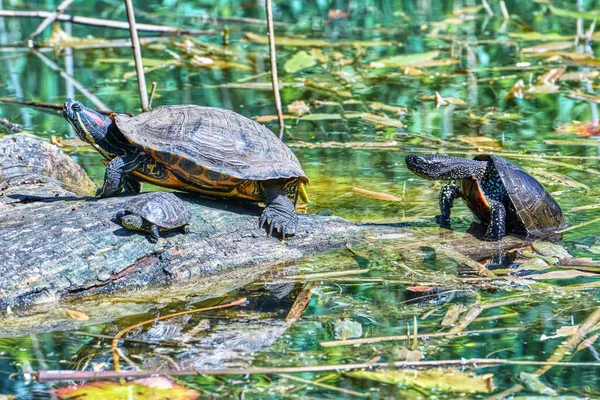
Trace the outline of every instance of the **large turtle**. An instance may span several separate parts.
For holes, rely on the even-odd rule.
[[[497,155],[477,155],[473,160],[443,155],[407,155],[405,164],[416,175],[429,180],[446,180],[451,181],[441,187],[440,204],[441,214],[436,217],[438,223],[443,226],[449,224],[450,215],[454,199],[463,198],[477,220],[487,226],[487,231],[483,237],[488,240],[500,240],[509,231],[528,234],[534,236],[545,236],[567,225],[561,209],[557,202],[538,181],[518,166]]]
[[[152,243],[156,243],[160,237],[160,232],[181,228],[184,233],[189,233],[189,225],[191,218],[186,203],[173,194],[166,192],[151,192],[141,194],[134,197],[124,204],[123,209],[116,213],[113,219],[124,227],[131,230],[136,230],[151,233],[149,239]]]
[[[97,197],[113,196],[121,192],[140,192],[140,180],[166,187],[216,196],[235,197],[265,202],[266,207],[260,219],[260,225],[269,224],[269,235],[275,229],[284,236],[295,234],[297,225],[295,206],[299,192],[307,200],[303,186],[309,182],[297,158],[286,145],[264,126],[230,110],[192,105],[162,106],[133,117],[123,114],[112,114],[109,118],[72,99],[67,99],[63,109],[63,115],[81,139],[94,146],[108,161],[103,187],[98,190]]]

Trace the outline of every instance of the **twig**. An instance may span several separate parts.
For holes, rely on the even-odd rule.
[[[57,19],[58,15],[62,14],[74,0],[64,0],[55,10],[54,12],[43,20],[34,31],[30,34],[26,40],[27,42],[34,39],[36,37],[47,27],[51,24]]]
[[[198,309],[184,311],[163,316],[144,321],[141,322],[128,327],[118,332],[114,337],[112,341],[112,352],[115,372],[120,371],[120,367],[118,353],[118,345],[119,341],[123,335],[133,329],[155,322],[171,318],[176,316],[212,310],[221,309],[243,304],[247,301],[244,297],[229,303],[216,306]]]
[[[309,304],[312,293],[312,289],[318,285],[317,283],[313,282],[307,282],[298,295],[290,310],[287,315],[285,320],[288,324],[292,323],[302,316],[303,313]]]
[[[505,21],[510,19],[510,15],[509,14],[505,3],[504,0],[500,0],[500,6],[502,13],[503,17]]]
[[[290,380],[292,380],[326,389],[343,393],[359,397],[370,397],[370,395],[368,394],[358,392],[346,389],[340,388],[336,386],[321,383],[301,378],[286,374],[280,374],[280,376]]]
[[[455,334],[462,332],[468,325],[478,317],[482,310],[480,306],[475,305],[468,310],[460,321],[451,329],[450,329],[448,333]]]
[[[86,89],[82,84],[52,61],[44,55],[38,51],[32,48],[32,52],[39,58],[49,67],[53,70],[57,72],[66,80],[73,84],[73,86],[77,89],[102,111],[109,111],[108,107],[97,97]]]
[[[74,16],[66,14],[59,14],[56,18],[57,21],[70,22],[76,24],[102,27],[118,29],[129,30],[129,24],[125,22],[103,19],[86,17]],[[222,33],[215,31],[210,31],[180,28],[168,26],[147,24],[137,24],[137,31],[158,32],[176,35],[191,35],[196,36],[217,35]],[[52,16],[54,12],[36,11],[22,11],[0,10],[0,17],[42,18],[46,18]]]
[[[331,341],[321,342],[320,345],[324,347],[346,346],[353,345],[377,343],[387,341],[394,341],[405,340],[410,337],[407,335],[398,335],[394,336],[376,337],[367,338],[344,340]],[[428,333],[418,335],[419,338],[433,338],[457,336],[462,336],[474,334],[481,334],[503,332],[514,332],[524,330],[520,327],[505,328],[498,328],[477,330],[465,331],[457,333],[444,332]]]
[[[134,9],[133,8],[132,0],[125,0],[130,33],[131,37],[138,83],[141,105],[142,111],[147,112],[149,109],[148,95],[146,87],[145,75],[144,72],[139,40],[136,26]]]
[[[600,218],[597,218],[592,220],[584,222],[580,224],[568,227],[554,232],[555,233],[557,234],[566,232],[580,228],[584,226],[599,222],[600,222]]]
[[[183,343],[174,342],[158,341],[145,340],[129,338],[121,338],[120,340],[136,343],[140,343],[164,347],[182,347],[187,348],[191,347],[190,345]],[[92,337],[100,339],[108,339],[112,340],[114,336],[108,335],[98,334],[80,331],[74,331],[73,334],[80,336],[85,336]]]
[[[534,373],[535,375],[540,376],[542,375],[554,366],[559,365],[560,361],[567,353],[572,353],[575,348],[596,325],[600,323],[600,306],[592,313],[586,319],[580,326],[576,333],[571,336],[559,346],[555,352],[548,359],[546,363],[540,364],[541,366]],[[502,392],[491,397],[488,399],[497,400],[502,399],[510,395],[510,394],[519,392],[525,388],[520,384],[516,384]]]
[[[301,280],[305,280],[326,279],[330,277],[334,277],[355,275],[368,273],[369,269],[364,268],[362,269],[356,269],[337,271],[300,275],[281,277],[281,281],[285,281],[290,280],[294,281]]]
[[[0,97],[0,102],[16,104],[29,106],[43,108],[58,110],[62,110],[64,105],[59,104],[47,103],[30,101],[26,101],[15,99]],[[105,115],[109,115],[115,112],[113,111],[95,109],[95,111]]]
[[[169,371],[150,370],[144,371],[75,371],[61,370],[39,371],[32,373],[32,378],[39,382],[82,380],[97,380],[127,378],[135,378],[151,376],[179,376],[202,375],[243,375],[266,374],[298,373],[313,372],[345,371],[365,369],[416,368],[432,368],[444,366],[480,367],[486,365],[516,365],[578,367],[600,367],[600,362],[557,362],[496,359],[475,358],[469,359],[430,361],[407,361],[384,363],[343,364],[288,367],[262,368],[258,367],[252,368],[200,369],[191,370]]]
[[[267,25],[269,42],[269,44],[271,71],[272,84],[276,109],[278,118],[279,128],[279,138],[282,139],[284,131],[284,123],[278,80],[276,57],[275,38],[273,26],[272,7],[271,0],[266,0]]]
[[[494,14],[487,0],[481,0],[482,4],[482,5],[486,11],[488,15],[488,16],[493,17],[494,15]]]
[[[153,97],[154,99],[155,91],[157,86],[157,82],[153,80],[152,84],[148,102],[148,108],[151,109],[152,105]]]

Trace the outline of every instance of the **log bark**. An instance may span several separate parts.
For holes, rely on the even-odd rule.
[[[402,250],[444,245],[475,259],[482,259],[496,253],[499,248],[515,247],[524,243],[520,238],[508,237],[500,244],[480,241],[465,233],[441,229],[379,224],[360,225],[340,218],[303,214],[299,215],[299,229],[295,236],[284,241],[266,235],[257,225],[261,209],[256,205],[228,200],[206,198],[190,194],[177,194],[189,204],[193,220],[190,234],[171,233],[154,245],[142,234],[128,231],[111,220],[128,197],[100,199],[81,196],[92,192],[95,187],[78,165],[55,146],[29,138],[6,137],[0,141],[0,311],[6,317],[0,325],[0,337],[57,327],[73,329],[81,325],[96,323],[146,311],[177,299],[191,302],[220,296],[255,281],[275,267],[296,262],[311,255],[354,243],[370,242]],[[71,320],[62,307],[75,308],[91,316],[89,321]]]

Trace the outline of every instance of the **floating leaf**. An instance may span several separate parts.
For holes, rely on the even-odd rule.
[[[600,13],[596,11],[575,11],[567,10],[555,7],[551,4],[548,4],[548,7],[551,13],[557,16],[564,17],[574,18],[589,19],[600,19]]]
[[[336,42],[319,39],[311,39],[276,36],[275,43],[278,46],[303,47],[325,48],[330,47],[382,47],[401,46],[396,42],[389,41],[385,42],[371,41]],[[268,44],[268,37],[258,35],[254,33],[245,33],[244,40],[262,44]]]
[[[421,63],[432,60],[440,55],[440,51],[429,51],[431,52],[420,53],[405,55],[400,55],[388,58],[384,58],[370,63],[368,67],[372,68],[394,67],[409,66],[417,66]]]
[[[561,81],[579,81],[592,80],[596,78],[600,75],[600,71],[579,71],[575,72],[565,73],[558,79]]]
[[[332,120],[353,119],[360,118],[362,113],[352,113],[338,114],[332,113],[334,114],[320,113],[314,113],[312,114],[308,114],[301,117],[300,119],[304,121],[317,121]]]
[[[524,53],[544,53],[552,51],[561,50],[571,49],[574,47],[574,43],[572,40],[570,41],[548,42],[534,46],[523,48],[522,51]]]
[[[132,399],[134,394],[136,399],[169,400],[193,400],[199,397],[200,393],[177,384],[164,377],[151,377],[128,382],[122,385],[118,382],[108,382],[104,381],[87,383],[83,385],[73,385],[60,388],[54,389],[54,394],[60,399],[72,399],[101,400],[109,399],[114,400],[127,400]]]
[[[310,54],[311,56],[322,64],[324,64],[328,62],[329,58],[327,55],[323,54],[322,50],[319,48],[314,48],[310,50]]]
[[[562,67],[560,68],[556,68],[552,69],[548,72],[542,76],[538,77],[538,81],[542,84],[552,84],[558,79],[559,79],[566,69],[566,67]]]
[[[380,111],[378,110],[388,111],[397,114],[401,116],[405,115],[408,111],[409,110],[405,107],[393,106],[385,104],[378,102],[371,102],[370,101],[369,106],[373,111]]]
[[[360,379],[367,379],[394,385],[409,386],[416,386],[416,387],[447,392],[482,393],[491,393],[493,390],[493,385],[492,374],[482,375],[478,376],[474,374],[452,369],[432,368],[434,369],[421,370],[371,371],[355,371],[346,373],[348,376]]]
[[[498,149],[502,147],[502,143],[500,141],[484,136],[459,136],[458,139],[459,141],[473,145],[479,147],[483,146],[486,147],[490,147]]]
[[[556,331],[556,334],[551,336],[547,336],[544,334],[541,335],[540,340],[543,341],[550,339],[561,337],[571,336],[579,331],[579,325],[574,325],[576,326],[564,326],[560,328]]]
[[[556,133],[567,134],[575,134],[579,136],[600,136],[600,125],[599,121],[586,121],[582,122],[576,121],[575,122],[567,123],[560,125],[556,128]]]
[[[267,123],[278,120],[278,116],[276,115],[264,115],[255,119],[256,122],[263,123]],[[288,115],[284,114],[283,117],[285,119],[296,119],[299,118],[295,115]]]
[[[531,259],[527,259],[520,263],[518,267],[514,270],[517,271],[525,270],[532,271],[541,271],[546,270],[552,268],[552,265],[551,265],[542,259],[538,258],[533,258]]]
[[[300,116],[309,112],[310,112],[310,108],[308,107],[304,101],[298,100],[300,101],[295,101],[288,105],[287,107],[288,111],[297,115]]]
[[[336,339],[343,340],[361,337],[363,333],[362,325],[360,323],[350,320],[346,319],[344,320],[337,320],[334,325],[334,331]]]
[[[82,312],[76,310],[66,309],[65,310],[69,315],[73,319],[82,321],[89,320],[89,316]]]
[[[554,271],[542,274],[534,275],[529,276],[529,278],[537,280],[550,280],[571,279],[581,277],[599,277],[599,274],[590,273],[577,270],[566,270],[562,271]]]
[[[541,254],[545,256],[551,257],[555,257],[559,259],[567,259],[572,257],[568,250],[561,246],[560,245],[548,242],[535,242],[532,246],[534,250]]]
[[[400,120],[391,118],[386,116],[382,116],[374,114],[369,113],[361,114],[361,119],[374,123],[378,125],[383,125],[392,127],[401,128],[405,126]]]
[[[522,41],[573,41],[576,36],[568,35],[563,35],[555,33],[551,33],[530,31],[531,32],[512,32],[507,34],[510,38]]]
[[[434,101],[437,109],[438,108],[443,105],[453,104],[456,105],[465,105],[467,104],[464,100],[456,98],[449,97],[443,98],[436,90],[435,95],[427,95],[420,98],[421,101]]]
[[[447,327],[449,326],[453,326],[456,322],[460,314],[464,309],[464,305],[460,304],[456,305],[454,305],[450,306],[441,323],[441,326]]]
[[[405,200],[401,197],[400,197],[385,193],[371,191],[363,189],[356,187],[352,188],[353,193],[357,194],[361,196],[370,198],[378,200],[394,202],[402,202]]]
[[[294,73],[302,70],[308,68],[312,67],[316,65],[316,59],[305,51],[301,50],[296,53],[289,59],[285,62],[284,66],[284,70],[289,73]]]
[[[538,374],[522,372],[519,374],[519,378],[524,385],[532,392],[552,396],[556,396],[557,392],[540,381]]]

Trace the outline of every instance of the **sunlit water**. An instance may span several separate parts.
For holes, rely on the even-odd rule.
[[[417,1],[415,5],[389,1],[331,6],[294,1],[276,6],[276,18],[290,25],[277,31],[279,36],[300,35],[330,41],[391,41],[397,45],[323,48],[330,61],[293,73],[285,72],[284,63],[300,50],[311,51],[311,47],[278,47],[281,82],[292,84],[281,88],[285,114],[291,102],[302,100],[316,113],[340,114],[371,113],[402,121],[406,127],[386,126],[363,118],[345,117],[324,121],[286,121],[286,141],[293,149],[311,180],[309,212],[324,212],[359,222],[388,222],[435,226],[439,184],[418,179],[404,168],[405,154],[436,152],[473,157],[479,149],[505,154],[541,180],[561,204],[571,227],[600,216],[598,209],[576,211],[572,208],[598,203],[600,176],[598,147],[592,139],[556,133],[558,125],[597,118],[597,105],[568,96],[580,88],[591,92],[599,80],[560,82],[560,92],[519,100],[505,100],[506,93],[522,78],[526,87],[552,68],[569,64],[568,72],[594,70],[570,63],[569,58],[527,57],[520,50],[543,42],[514,39],[511,34],[531,31],[574,36],[577,20],[544,14],[545,5],[520,2],[506,2],[513,18],[505,25],[500,17],[485,18],[485,12],[452,17],[454,7],[473,5],[480,2]],[[300,320],[289,326],[282,322],[303,283],[279,300],[260,283],[229,294],[228,298],[193,304],[194,309],[248,295],[251,304],[241,312],[200,314],[155,325],[130,337],[172,340],[208,321],[198,337],[204,338],[196,348],[180,350],[128,343],[127,350],[145,368],[164,367],[166,354],[186,368],[227,365],[282,366],[358,363],[379,357],[382,362],[399,360],[400,349],[412,344],[400,341],[353,347],[321,347],[319,343],[336,339],[335,322],[346,318],[361,323],[364,337],[405,334],[417,315],[420,333],[437,331],[449,305],[493,302],[511,295],[528,295],[528,287],[467,290],[418,302],[407,301],[407,284],[394,282],[411,278],[397,264],[456,275],[456,263],[440,257],[408,259],[399,253],[366,245],[353,252],[341,250],[303,261],[298,267],[297,274],[345,269],[369,268],[369,272],[351,280],[323,281],[315,285],[311,302]],[[583,291],[548,291],[517,304],[495,309],[481,315],[515,314],[505,319],[474,321],[468,330],[516,327],[521,330],[431,341],[418,341],[426,360],[490,357],[540,361],[549,358],[563,339],[538,340],[542,334],[552,335],[562,326],[581,323],[598,305],[598,289]],[[252,118],[275,114],[268,75],[245,79],[267,71],[266,46],[243,40],[244,32],[265,35],[263,26],[228,23],[230,60],[248,68],[219,68],[168,66],[147,73],[147,80],[159,83],[154,105],[190,103],[228,108]],[[110,365],[110,341],[63,332],[50,332],[25,337],[0,339],[0,394],[14,394],[21,398],[45,398],[53,385],[26,383],[20,373],[33,369],[88,369]],[[135,76],[123,77],[134,70],[129,47],[98,50],[75,50],[71,74],[113,110],[136,113],[140,110]],[[74,89],[30,52],[5,52],[0,63],[0,96],[61,104]],[[277,377],[258,375],[249,377],[181,379],[206,396],[294,397],[337,398],[350,395]],[[165,2],[161,5],[139,4],[139,22],[223,30],[223,23],[201,25],[201,14],[264,18],[260,4],[240,3],[196,9],[186,2]],[[0,115],[22,125],[40,138],[73,138],[68,125],[58,113],[1,104]],[[544,375],[544,383],[567,389],[565,394],[600,396],[597,368],[554,368]],[[370,69],[369,64],[390,56],[439,50],[441,58],[458,60],[455,65],[419,68],[424,75],[405,74],[404,68]],[[396,386],[334,374],[322,382],[375,397],[395,397],[400,393]],[[560,243],[576,255],[590,256],[598,236],[598,223],[567,232]],[[154,312],[83,329],[87,332],[110,335],[133,323],[161,314],[191,308],[185,301]],[[70,13],[124,20],[123,4],[98,1],[71,6]],[[175,45],[185,38],[175,38],[144,47],[146,63],[156,65],[185,53]],[[8,45],[24,38],[39,20],[5,19],[1,39]],[[480,367],[478,374],[493,373],[497,388],[513,386],[520,371],[532,372],[536,367]],[[99,185],[105,171],[97,154],[80,148],[70,152]],[[127,32],[72,25],[73,36],[128,38]],[[466,230],[472,219],[462,203],[454,208],[454,229]],[[404,197],[404,202],[384,201],[358,194],[357,188]],[[460,99],[467,103],[440,107],[422,97],[440,95]],[[599,361],[594,346],[576,353],[570,361]],[[407,108],[406,115],[371,108],[374,102]],[[343,147],[343,142],[398,143],[374,148]],[[44,53],[62,67],[69,64],[65,52]],[[306,79],[337,90],[338,94],[297,84]],[[239,342],[225,356],[217,343],[228,339]],[[427,397],[428,390],[400,392],[409,398]],[[55,5],[26,2],[29,9],[53,9]],[[222,45],[221,35],[202,37],[207,42]],[[22,4],[4,1],[4,9],[24,9]],[[312,380],[328,375],[308,373],[297,376]],[[597,44],[576,49],[594,54]],[[598,2],[584,2],[587,10],[598,9]],[[454,394],[437,394],[438,398],[453,398]],[[349,61],[342,67],[334,58]],[[556,157],[536,158],[528,153]],[[276,121],[266,124],[276,130]],[[76,97],[91,105],[82,95]]]

